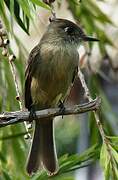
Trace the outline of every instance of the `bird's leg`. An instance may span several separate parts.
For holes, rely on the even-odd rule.
[[[30,110],[29,119],[29,123],[30,123],[35,119],[37,119],[35,108],[35,106],[33,105],[31,105]]]
[[[32,105],[31,104],[30,109],[27,109],[30,111],[29,115],[29,119],[26,123],[26,127],[28,130],[33,128],[32,127],[33,120],[37,118],[36,116],[35,109],[34,105]],[[26,134],[24,137],[26,138],[24,139],[29,139],[29,136],[31,139],[31,135],[30,134]]]
[[[62,119],[65,111],[64,100],[63,103],[60,99],[58,107],[60,108],[60,113],[62,113]]]

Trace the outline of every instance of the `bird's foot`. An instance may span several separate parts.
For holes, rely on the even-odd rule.
[[[60,99],[59,104],[60,111],[59,109],[60,113],[62,113],[62,119],[65,112],[65,108],[64,104]]]
[[[30,110],[29,119],[29,123],[32,123],[33,120],[37,118],[35,110],[35,107],[36,106],[32,105]]]

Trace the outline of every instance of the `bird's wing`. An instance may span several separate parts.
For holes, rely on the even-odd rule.
[[[76,79],[78,71],[78,66],[77,66],[74,71],[73,73],[72,84],[73,84],[75,79]]]
[[[78,65],[74,70],[72,78],[72,80],[71,84],[68,88],[67,92],[61,101],[62,101],[63,104],[66,100],[66,98],[67,100],[70,93],[72,87],[76,78],[77,78],[78,69]]]
[[[40,60],[40,47],[37,45],[31,52],[29,56],[28,63],[25,73],[25,106],[29,111],[31,108],[32,103],[31,90],[31,85],[32,77],[36,68],[37,64]]]

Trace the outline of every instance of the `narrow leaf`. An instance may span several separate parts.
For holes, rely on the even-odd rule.
[[[49,5],[48,7],[48,5],[44,3],[39,0],[29,0],[36,5],[37,5],[46,9],[50,10],[51,9]]]

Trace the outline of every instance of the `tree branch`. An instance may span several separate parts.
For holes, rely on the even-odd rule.
[[[86,112],[95,110],[99,108],[101,103],[101,101],[100,97],[98,97],[94,100],[93,100],[90,102],[79,105],[77,105],[70,107],[66,107],[64,113],[60,112],[60,108],[52,108],[39,111],[36,111],[36,115],[37,119],[40,119],[45,118],[58,116],[63,115],[68,115],[84,113]],[[27,111],[16,111],[14,112],[6,112],[2,114],[0,114],[0,127],[2,127],[13,124],[18,123],[24,122],[25,121],[29,121],[29,112]]]

